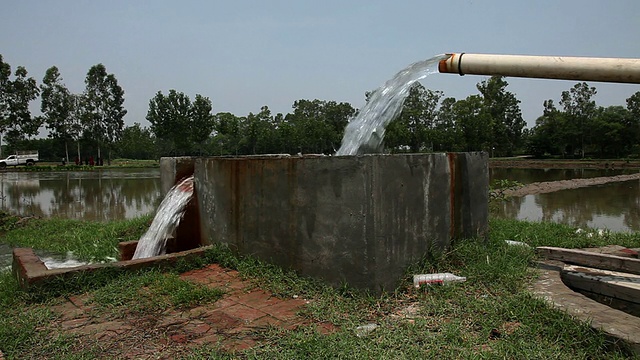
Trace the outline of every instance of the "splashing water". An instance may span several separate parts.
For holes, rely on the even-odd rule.
[[[377,151],[381,147],[386,126],[401,112],[403,103],[408,94],[412,84],[432,74],[437,72],[437,64],[442,60],[447,59],[449,55],[442,54],[423,61],[415,62],[399,72],[381,87],[374,91],[369,100],[354,119],[350,121],[346,128],[341,147],[334,155],[357,155],[366,152]]]
[[[140,238],[134,254],[133,259],[137,259],[151,257],[161,255],[166,252],[166,244],[167,238],[173,234],[184,214],[187,205],[193,195],[193,187],[194,177],[192,176],[182,180],[173,187],[171,189],[161,203],[153,220],[147,232]]]

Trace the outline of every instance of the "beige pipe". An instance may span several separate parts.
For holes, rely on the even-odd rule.
[[[640,59],[624,58],[598,58],[576,57],[538,56],[509,55],[453,53],[448,58],[439,62],[439,73],[449,73],[483,75],[498,75],[514,77],[558,79],[584,81],[595,81],[625,83],[635,83],[640,84]]]

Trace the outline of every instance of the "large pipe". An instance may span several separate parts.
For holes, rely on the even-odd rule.
[[[498,75],[514,77],[560,79],[567,80],[612,82],[621,83],[640,83],[640,59],[624,58],[602,58],[511,55],[452,53],[447,59],[439,61],[439,73],[449,73],[483,75]]]

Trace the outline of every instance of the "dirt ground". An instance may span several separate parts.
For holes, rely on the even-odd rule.
[[[605,177],[566,180],[549,182],[541,182],[528,184],[522,187],[512,190],[506,190],[503,194],[510,196],[522,196],[534,194],[548,193],[567,189],[571,189],[604,184],[615,182],[631,181],[640,179],[640,173],[607,177]]]

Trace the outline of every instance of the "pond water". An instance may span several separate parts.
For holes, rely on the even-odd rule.
[[[511,198],[499,205],[492,215],[498,217],[534,221],[549,221],[567,224],[573,227],[607,229],[618,232],[633,232],[640,231],[640,181],[631,181],[612,183],[596,186]],[[565,180],[573,178],[582,178],[606,176],[634,173],[638,171],[620,170],[582,169],[555,169],[551,170],[535,169],[491,169],[490,174],[491,179],[505,179],[517,181],[526,184],[534,182]]]
[[[157,167],[148,169],[102,169],[93,171],[71,172],[0,172],[0,209],[26,216],[58,217],[89,220],[106,221],[120,219],[128,219],[153,212],[161,199],[160,171]]]

